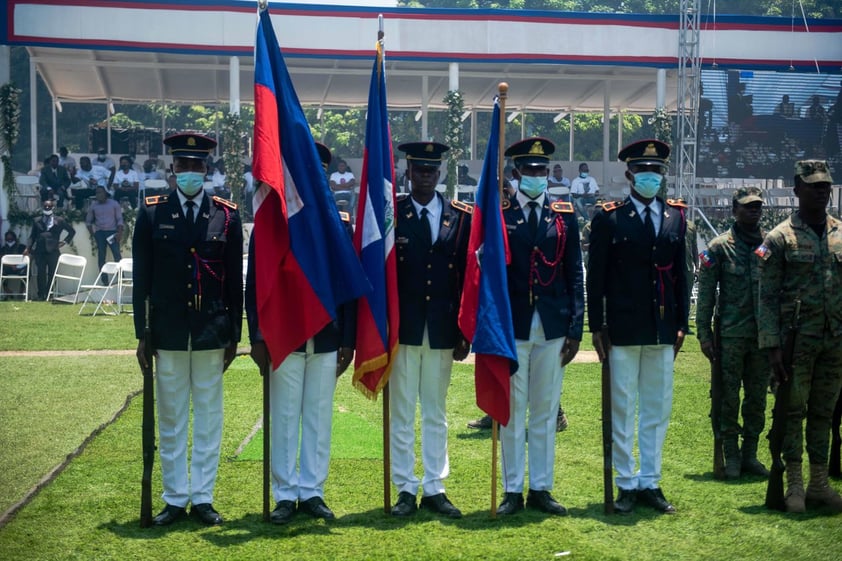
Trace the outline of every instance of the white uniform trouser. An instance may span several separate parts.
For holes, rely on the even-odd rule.
[[[159,433],[159,447],[163,485],[162,499],[169,505],[185,507],[189,501],[195,504],[213,503],[213,493],[219,461],[223,419],[223,371],[224,349],[201,351],[177,351],[157,350],[157,398]],[[193,406],[193,438],[190,471],[188,476],[187,445],[191,394]]]
[[[421,346],[399,345],[389,384],[390,408],[390,445],[392,480],[398,492],[407,492],[416,496],[419,486],[419,480],[415,474],[415,422],[416,404],[420,399],[422,458],[424,474],[421,484],[424,497],[445,492],[443,480],[449,475],[449,462],[447,448],[446,394],[450,382],[453,357],[453,349],[430,349],[426,332]]]
[[[501,459],[504,482],[504,491],[521,493],[524,488],[526,448],[526,412],[529,408],[529,489],[547,492],[553,488],[556,424],[564,371],[561,365],[560,354],[566,338],[546,340],[538,312],[533,315],[529,340],[515,340],[518,359],[518,370],[511,378],[510,419],[508,424],[501,428]]]
[[[289,355],[272,374],[270,382],[271,408],[271,465],[273,481],[273,495],[275,500],[303,501],[316,496],[324,498],[324,484],[327,478],[329,466],[333,402],[336,380],[337,352],[313,353],[313,339],[307,341],[307,352],[295,352]]]
[[[609,352],[609,360],[611,372],[613,450],[613,461],[617,474],[615,482],[619,488],[628,490],[657,488],[661,475],[662,451],[670,416],[673,393],[673,347],[669,345],[649,345],[645,346],[612,346]],[[636,404],[639,408],[638,417],[638,446],[640,458],[640,468],[637,472],[633,453]]]

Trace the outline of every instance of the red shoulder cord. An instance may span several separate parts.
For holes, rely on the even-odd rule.
[[[202,306],[202,270],[206,272],[214,279],[223,285],[225,278],[225,271],[224,267],[220,267],[221,272],[217,273],[211,265],[223,263],[223,260],[216,260],[204,259],[200,257],[198,252],[193,251],[194,265],[194,304],[196,310],[200,310]],[[220,206],[225,214],[225,220],[223,232],[223,236],[227,238],[231,219],[229,210],[227,206]]]
[[[555,254],[552,260],[548,260],[545,254],[537,246],[533,248],[530,258],[529,291],[529,299],[530,307],[533,303],[533,286],[536,282],[539,286],[545,287],[550,285],[555,279],[563,259],[564,249],[566,241],[566,226],[562,217],[557,215],[555,219],[555,224],[557,235],[557,241],[555,250]],[[549,278],[545,280],[541,278],[537,265],[539,257],[543,264],[550,268],[552,272]]]

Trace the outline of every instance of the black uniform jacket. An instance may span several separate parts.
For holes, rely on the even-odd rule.
[[[189,338],[192,350],[206,350],[224,348],[240,341],[243,305],[242,252],[242,227],[236,205],[221,199],[204,196],[191,235],[177,195],[168,196],[147,197],[145,207],[139,210],[133,238],[133,296],[135,329],[137,338],[143,337],[145,321],[144,299],[150,296],[153,348],[167,350],[187,350]]]
[[[47,228],[43,217],[38,217],[33,220],[30,236],[30,241],[31,251],[36,257],[52,253],[56,253],[60,250],[59,245],[60,241],[71,243],[75,235],[75,231],[68,221],[61,217],[57,216],[53,216],[53,222],[52,227]],[[66,232],[66,237],[61,241],[61,235],[62,231]]]
[[[685,282],[685,240],[686,220],[681,206],[659,199],[663,208],[661,227],[653,246],[648,240],[644,224],[629,197],[621,203],[610,205],[597,212],[592,221],[590,241],[587,284],[589,325],[591,331],[600,331],[603,323],[603,298],[607,299],[607,323],[611,345],[637,345],[674,344],[678,330],[687,331],[688,300]]]
[[[339,307],[336,314],[336,319],[329,323],[314,336],[314,353],[323,353],[337,351],[339,347],[345,347],[353,349],[355,345],[357,300],[353,300]],[[259,319],[256,290],[255,247],[254,231],[252,231],[249,246],[248,261],[245,290],[245,303],[250,342],[252,343],[264,340],[259,328]],[[350,219],[348,213],[340,213],[347,231],[351,237]],[[298,352],[306,352],[306,342],[295,351]]]
[[[515,195],[503,203],[503,217],[507,231],[511,256],[511,262],[507,270],[515,338],[528,341],[534,310],[538,310],[546,340],[567,336],[580,341],[582,337],[584,314],[584,292],[583,273],[578,225],[572,205],[568,203],[553,203],[545,196],[536,236],[532,238],[523,209]]]
[[[438,194],[442,207],[437,241],[430,247],[424,240],[421,222],[409,195],[397,202],[396,217],[396,235],[398,290],[400,317],[399,340],[401,344],[422,345],[425,325],[427,329],[430,349],[451,349],[455,347],[459,332],[457,323],[470,229],[472,208],[464,203],[450,201]]]

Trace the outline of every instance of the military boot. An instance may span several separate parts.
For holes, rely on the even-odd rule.
[[[842,498],[834,489],[829,486],[828,479],[828,468],[827,464],[810,464],[810,480],[806,492],[806,499],[812,503],[817,503],[826,505],[832,510],[837,513],[842,512]]]
[[[725,463],[725,478],[729,480],[734,480],[740,478],[741,468],[741,459],[737,436],[725,438],[723,441],[723,448]]]
[[[743,445],[741,450],[742,460],[741,466],[742,472],[765,477],[769,477],[769,472],[763,464],[756,457],[757,453],[758,441],[757,437],[743,439]]]
[[[802,467],[802,462],[786,462],[785,469],[787,477],[787,487],[785,495],[786,512],[797,513],[802,513],[806,511],[805,500],[805,491],[803,486]]]

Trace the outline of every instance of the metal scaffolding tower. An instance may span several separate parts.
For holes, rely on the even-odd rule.
[[[677,110],[678,129],[676,143],[678,147],[677,196],[684,198],[692,210],[696,208],[695,194],[696,172],[698,112],[701,73],[699,48],[700,30],[699,26],[700,12],[700,0],[680,0],[680,7],[678,89]]]

